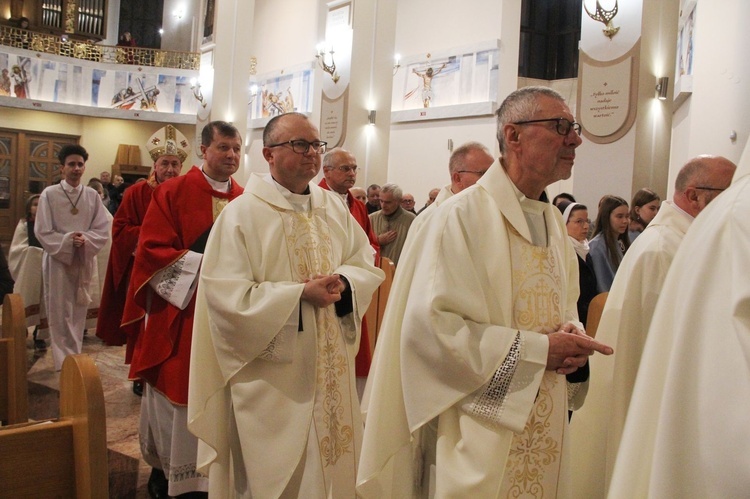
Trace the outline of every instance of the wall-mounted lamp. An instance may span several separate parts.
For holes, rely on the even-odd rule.
[[[655,88],[656,96],[659,100],[667,100],[669,78],[665,76],[666,77],[661,77],[657,79],[657,84]]]
[[[336,65],[334,59],[334,51],[332,45],[330,47],[328,51],[325,50],[326,46],[326,43],[322,43],[317,46],[316,51],[316,58],[318,60],[323,71],[331,75],[332,80],[334,84],[339,81],[340,77],[336,72]],[[331,63],[329,66],[325,61],[327,52],[330,55]]]
[[[62,43],[67,43],[69,40],[69,38],[67,34],[62,34],[60,38]]]
[[[368,113],[368,124],[372,126],[376,125],[375,124],[376,118],[376,111],[374,110],[369,110]]]
[[[401,57],[400,54],[395,54],[394,58],[393,75],[395,76],[398,71],[401,67],[400,62]]]
[[[198,100],[202,107],[205,108],[208,104],[204,101],[204,97],[202,94],[200,82],[195,78],[191,78],[190,82],[191,84],[191,90],[193,90],[194,97]]]

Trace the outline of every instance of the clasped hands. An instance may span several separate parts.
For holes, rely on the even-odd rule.
[[[74,234],[72,240],[73,242],[73,246],[77,248],[83,246],[85,242],[85,238],[82,233],[78,232]]]
[[[339,275],[334,274],[332,275],[317,275],[310,279],[304,281],[304,287],[301,298],[316,307],[323,308],[341,300],[341,293],[346,289],[346,285]]]
[[[597,352],[608,356],[615,352],[612,348],[591,338],[583,331],[571,323],[566,323],[553,332],[548,334],[549,346],[546,369],[555,371],[559,374],[570,374],[585,364],[590,356]]]

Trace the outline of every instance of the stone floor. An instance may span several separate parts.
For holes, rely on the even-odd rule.
[[[124,347],[107,347],[95,336],[88,334],[84,339],[83,352],[91,356],[99,369],[104,393],[107,419],[107,433],[109,468],[110,499],[126,498],[131,499],[148,498],[146,483],[151,469],[141,458],[138,440],[138,426],[140,398],[132,392],[132,383],[127,380],[128,369],[124,363]],[[27,346],[30,368],[28,373],[29,389],[29,414],[31,419],[57,418],[59,410],[59,374],[54,371],[51,351],[49,347],[45,352],[35,352],[30,334]]]

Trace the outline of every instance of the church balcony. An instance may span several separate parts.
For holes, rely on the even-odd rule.
[[[41,110],[80,115],[162,122],[194,124],[198,110],[202,108],[198,86],[194,84],[199,75],[200,54],[135,47],[107,46],[67,37],[30,31],[8,26],[0,26],[0,106]]]

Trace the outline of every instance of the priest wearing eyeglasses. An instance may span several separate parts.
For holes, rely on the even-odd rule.
[[[550,204],[544,191],[549,184],[570,177],[576,149],[582,142],[572,115],[561,94],[544,87],[526,87],[510,94],[497,111],[497,134],[501,156],[472,188],[467,189],[438,206],[419,232],[419,245],[408,241],[396,275],[365,394],[366,422],[357,493],[362,498],[413,497],[415,485],[427,497],[433,476],[435,497],[574,497],[569,474],[571,467],[567,445],[568,407],[580,403],[583,393],[569,390],[565,375],[579,369],[595,351],[610,354],[612,349],[586,336],[577,315],[578,281],[576,256],[558,210]],[[429,442],[423,440],[423,429],[433,427],[437,438]]]
[[[267,175],[252,174],[244,195],[226,207],[217,221],[207,244],[198,291],[192,350],[189,407],[189,429],[201,439],[198,464],[208,470],[211,497],[353,497],[363,428],[355,384],[355,357],[360,343],[360,325],[373,293],[383,279],[383,272],[374,266],[370,241],[339,196],[310,182],[319,171],[326,143],[320,140],[319,131],[304,114],[289,113],[271,119],[264,130],[262,151],[270,170]]]

